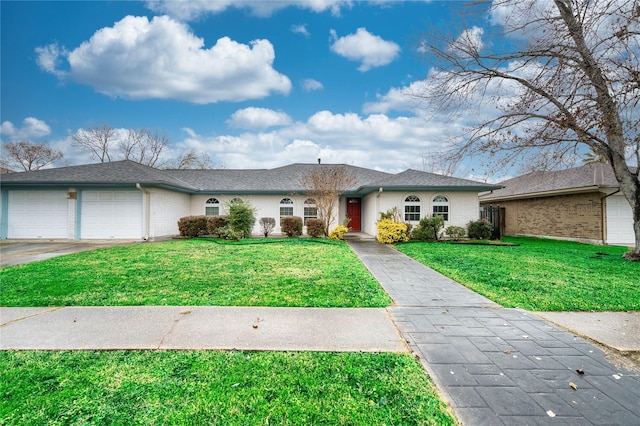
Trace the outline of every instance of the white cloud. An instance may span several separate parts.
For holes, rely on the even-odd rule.
[[[425,88],[425,82],[421,80],[412,82],[409,86],[398,88],[391,88],[385,95],[377,94],[375,102],[369,102],[364,104],[363,109],[363,113],[387,113],[391,111],[411,111],[419,115],[421,104],[420,96],[424,94]]]
[[[336,31],[331,29],[331,35],[334,41],[330,49],[337,54],[353,61],[358,61],[362,63],[357,70],[365,72],[372,68],[386,65],[392,62],[399,54],[400,48],[396,43],[384,40],[380,37],[370,33],[364,28],[358,28],[355,34],[351,34],[343,37],[338,38]]]
[[[264,129],[276,126],[283,126],[291,124],[292,120],[286,113],[264,108],[249,107],[244,109],[238,110],[232,114],[229,120],[226,123],[233,127],[247,129]]]
[[[484,33],[484,29],[476,26],[473,26],[472,28],[464,30],[458,37],[455,42],[455,51],[463,51],[468,53],[475,51],[479,51],[485,46],[482,40],[482,36]]]
[[[310,34],[305,23],[301,25],[292,25],[290,30],[294,33],[300,34],[306,36],[304,37],[308,37],[311,35]]]
[[[0,134],[7,137],[7,139],[11,141],[30,140],[40,138],[49,135],[51,131],[50,127],[43,121],[33,117],[28,117],[24,119],[21,127],[16,127],[11,121],[4,121],[0,126]]]
[[[441,150],[440,131],[443,129],[417,117],[389,117],[383,114],[374,114],[363,116],[353,113],[338,114],[330,111],[319,111],[309,117],[304,121],[299,121],[268,131],[246,131],[239,134],[231,134],[211,136],[200,135],[190,129],[184,129],[186,138],[176,143],[179,149],[194,149],[207,153],[217,164],[221,164],[228,168],[267,168],[276,167],[295,162],[313,163],[320,157],[324,163],[344,163],[396,172],[409,168],[421,168],[421,153]]]
[[[272,67],[275,57],[274,48],[268,40],[255,40],[249,45],[238,43],[227,37],[220,38],[209,50],[205,48],[203,39],[195,36],[187,26],[166,16],[155,17],[150,21],[145,17],[127,16],[112,26],[100,29],[90,39],[71,51],[49,46],[37,49],[38,62],[43,69],[59,76],[61,72],[55,64],[64,55],[70,67],[67,77],[79,83],[91,86],[97,91],[109,96],[136,99],[173,99],[199,104],[264,98],[274,93],[288,94],[291,88],[291,81]]]
[[[241,0],[146,0],[147,7],[153,11],[170,15],[174,18],[187,21],[196,19],[204,15],[221,13],[230,8],[247,9],[254,15],[264,17],[271,16],[275,11],[289,7],[296,7],[310,10],[316,12],[322,12],[329,11],[334,15],[338,16],[342,7],[351,7],[351,0],[293,0],[271,1]]]
[[[314,79],[310,78],[303,80],[302,85],[304,91],[308,92],[322,90],[324,87],[322,83]]]

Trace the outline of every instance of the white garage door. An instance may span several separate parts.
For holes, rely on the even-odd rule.
[[[7,237],[31,239],[35,238],[64,239],[68,238],[68,210],[69,202],[67,198],[67,191],[30,191],[22,190],[8,192],[8,222]]]
[[[607,228],[607,243],[614,245],[632,245],[635,243],[634,238],[632,213],[630,205],[624,196],[620,195],[614,195],[606,198]]]
[[[81,224],[80,239],[138,239],[142,237],[142,193],[138,191],[83,191],[81,201]]]

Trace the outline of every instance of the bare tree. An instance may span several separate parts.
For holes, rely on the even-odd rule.
[[[158,166],[163,153],[168,150],[168,145],[169,141],[166,135],[143,128],[139,129],[129,129],[125,140],[119,142],[118,145],[119,150],[124,160],[130,160],[152,167]]]
[[[10,168],[19,168],[27,171],[38,170],[50,165],[64,157],[61,151],[52,149],[47,143],[32,143],[28,141],[21,141],[8,143],[2,147],[5,154],[2,159],[1,164],[5,167]]]
[[[465,108],[470,112],[474,106],[494,108],[492,116],[477,119],[454,149],[461,156],[486,155],[496,164],[504,165],[541,159],[547,166],[577,159],[586,148],[611,165],[622,192],[632,207],[635,233],[635,249],[625,256],[630,259],[640,260],[640,183],[637,166],[640,156],[640,0],[555,0],[542,2],[537,0],[494,0],[489,11],[493,21],[502,24],[487,29],[469,28],[451,37],[433,34],[421,45],[438,66],[429,73],[421,98],[433,108],[455,114]],[[503,42],[488,45],[483,42],[483,32],[501,28],[507,37]],[[488,35],[487,39],[494,41],[499,38]]]
[[[80,129],[72,135],[73,143],[79,148],[89,153],[92,158],[97,161],[102,163],[112,161],[113,149],[116,142],[116,132],[110,125],[104,124],[99,126],[95,124],[90,130]]]
[[[206,169],[221,168],[220,166],[216,166],[209,155],[203,152],[199,152],[192,148],[191,150],[180,152],[175,159],[166,164],[166,168],[179,169]]]
[[[304,188],[307,195],[315,200],[317,209],[318,219],[322,221],[324,234],[329,235],[331,224],[335,221],[337,207],[340,195],[357,183],[356,176],[343,166],[333,165],[324,165],[318,164],[316,169],[305,176],[300,180],[300,185]]]

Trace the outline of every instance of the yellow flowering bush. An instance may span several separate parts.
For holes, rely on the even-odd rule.
[[[345,235],[349,230],[350,229],[345,226],[341,225],[339,225],[330,232],[328,237],[333,240],[343,240]]]
[[[400,242],[405,242],[409,240],[407,233],[407,225],[404,223],[396,222],[390,219],[381,219],[377,224],[377,238],[380,243],[387,244],[392,244]]]

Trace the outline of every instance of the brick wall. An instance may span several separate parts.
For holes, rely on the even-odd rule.
[[[495,202],[490,203],[504,208],[505,220],[505,235],[529,235],[547,237],[554,237],[581,240],[596,240],[601,242],[603,238],[602,209],[599,192],[588,193]],[[481,204],[486,205],[491,204],[484,202]]]

